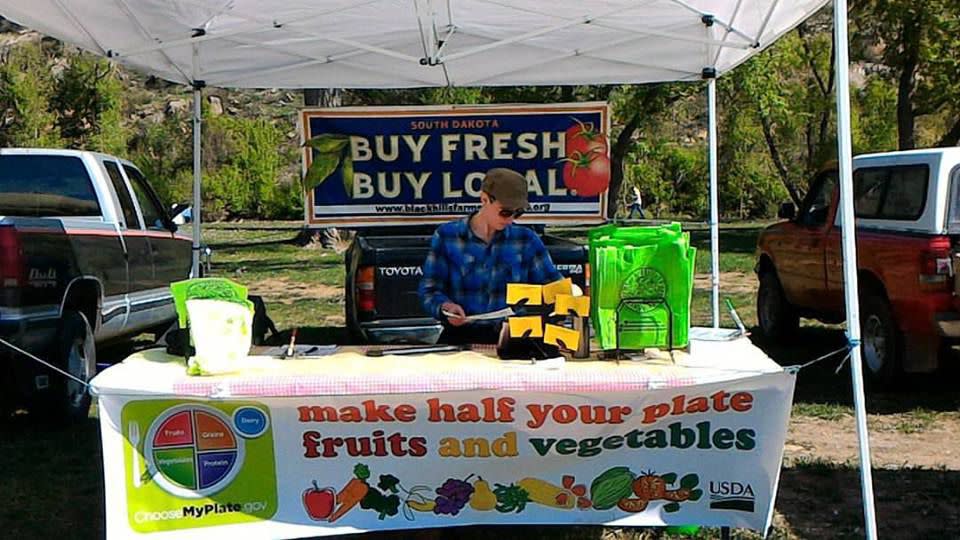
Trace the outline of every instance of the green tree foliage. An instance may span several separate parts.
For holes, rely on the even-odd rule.
[[[55,125],[56,114],[50,107],[50,97],[54,83],[50,71],[50,60],[44,53],[38,43],[27,43],[0,53],[0,146],[37,147],[60,147],[62,143]]]
[[[226,217],[258,216],[266,218],[286,218],[297,217],[301,191],[298,182],[280,183],[281,175],[287,164],[296,159],[297,155],[291,150],[284,151],[284,131],[264,120],[221,116],[208,116],[203,130],[205,146],[208,150],[207,172],[205,176],[205,203],[210,205],[214,214]]]
[[[960,143],[960,106],[957,99],[960,92],[960,42],[957,38],[960,33],[960,4],[955,0],[927,0],[923,2],[908,0],[861,0],[852,4],[852,22],[855,26],[853,59],[873,66],[878,77],[892,84],[896,90],[896,127],[899,149],[908,149],[925,145],[952,146]],[[922,136],[918,123],[926,119],[941,123],[926,137]]]
[[[122,123],[123,89],[117,78],[117,68],[108,62],[88,54],[69,53],[66,57],[66,66],[56,80],[50,104],[58,113],[56,122],[64,140],[71,141],[73,147],[124,155],[126,148],[126,129]]]
[[[659,139],[652,142],[639,142],[632,149],[633,160],[626,173],[625,189],[619,207],[626,208],[635,197],[633,188],[640,190],[644,206],[650,217],[658,218],[668,216],[691,218],[696,219],[704,216],[708,208],[708,195],[706,154],[697,148],[682,146]]]
[[[145,122],[131,139],[129,146],[129,157],[151,181],[161,199],[169,204],[192,202],[192,136],[189,130],[190,120],[186,115],[180,114],[166,115],[161,122]]]

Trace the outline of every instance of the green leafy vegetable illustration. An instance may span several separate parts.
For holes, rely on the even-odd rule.
[[[350,136],[341,134],[321,134],[306,141],[305,145],[313,150],[313,155],[311,163],[303,179],[303,187],[305,191],[310,191],[320,185],[343,163],[342,171],[344,187],[348,196],[352,196],[354,172],[352,158],[350,152]]]
[[[349,137],[344,135],[328,134],[321,134],[305,142],[306,145],[316,150],[322,154],[335,154],[339,155],[342,150],[349,144]]]
[[[342,171],[342,178],[345,191],[348,197],[353,197],[354,170],[352,157],[348,151],[344,157]]]
[[[529,495],[527,491],[513,484],[508,485],[496,484],[493,491],[496,497],[497,503],[495,508],[498,512],[505,513],[513,512],[519,513],[525,509],[526,503],[530,501]]]

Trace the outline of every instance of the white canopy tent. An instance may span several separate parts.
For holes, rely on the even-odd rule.
[[[0,0],[0,16],[139,70],[194,87],[194,269],[197,264],[200,234],[200,96],[203,86],[242,88],[395,88],[453,86],[574,85],[708,80],[713,311],[714,325],[719,325],[719,278],[715,78],[739,65],[827,4],[831,0],[295,0]],[[853,228],[852,179],[849,108],[846,0],[834,0],[838,83],[837,106],[846,297],[867,537],[876,538],[870,461],[860,362],[856,257]]]

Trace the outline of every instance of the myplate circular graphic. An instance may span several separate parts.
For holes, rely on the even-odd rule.
[[[219,410],[201,405],[180,405],[167,410],[157,417],[151,425],[145,441],[144,454],[152,479],[166,491],[176,496],[187,498],[201,498],[218,492],[229,484],[242,468],[244,455],[244,440],[234,432],[232,419]]]

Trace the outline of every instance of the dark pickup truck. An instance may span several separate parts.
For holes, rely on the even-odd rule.
[[[176,317],[168,284],[189,277],[191,266],[191,240],[176,233],[177,228],[146,179],[132,163],[109,155],[81,151],[38,149],[0,149],[0,340],[46,360],[84,381],[92,378],[96,370],[96,345],[167,327]],[[82,384],[64,377],[5,344],[0,347],[0,360],[5,364],[0,380],[0,409],[28,404],[40,412],[66,419],[86,418],[90,398]]]
[[[345,293],[347,326],[352,334],[363,341],[378,343],[435,343],[442,329],[440,323],[424,311],[417,289],[422,273],[422,265],[428,252],[434,226],[402,230],[361,230],[345,254],[346,276]],[[558,270],[587,292],[589,284],[588,252],[586,246],[549,235],[541,235],[543,240]]]

